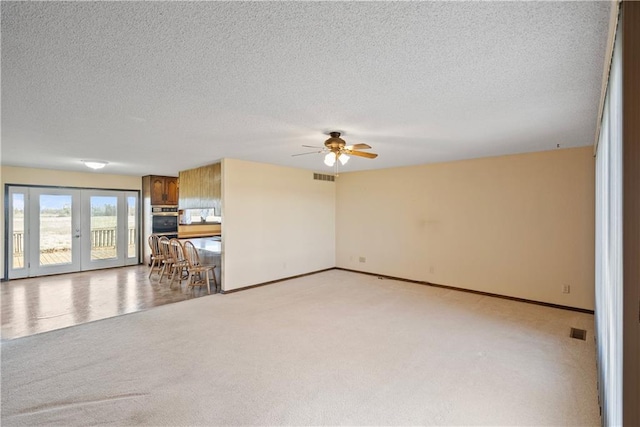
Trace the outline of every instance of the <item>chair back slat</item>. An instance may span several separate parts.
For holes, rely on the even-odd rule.
[[[180,264],[184,263],[185,259],[183,246],[178,239],[171,239],[169,242],[170,254],[175,263]]]
[[[161,254],[160,253],[159,240],[159,236],[153,234],[149,236],[148,241],[149,246],[151,251],[151,255],[155,257],[156,257]]]
[[[166,259],[170,259],[171,258],[171,254],[169,246],[170,246],[170,242],[168,238],[166,236],[162,236],[159,238],[159,242],[160,252]]]
[[[184,245],[185,257],[188,263],[190,268],[192,268],[200,266],[200,262],[199,255],[196,248],[191,241],[187,241]]]

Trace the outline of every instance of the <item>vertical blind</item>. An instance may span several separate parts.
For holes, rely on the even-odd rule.
[[[596,244],[595,259],[596,273],[595,296],[595,315],[598,362],[599,392],[603,425],[622,425],[622,403],[623,307],[622,218],[622,62],[621,29],[619,25],[615,42],[596,155]]]

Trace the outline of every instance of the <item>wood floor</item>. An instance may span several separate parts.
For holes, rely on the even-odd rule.
[[[171,290],[167,280],[158,281],[158,275],[154,273],[149,280],[148,275],[148,267],[144,265],[126,267],[24,279],[11,280],[0,284],[1,306],[1,340],[8,340],[138,311],[202,296],[216,297],[215,293],[208,296],[206,287],[187,288],[184,282],[178,287],[176,280]]]
[[[48,265],[67,264],[71,263],[72,259],[71,250],[56,250],[54,251],[40,253],[40,261],[41,265]],[[116,247],[105,247],[103,248],[91,248],[91,259],[95,260],[112,259],[117,257]],[[22,268],[24,265],[24,253],[20,252],[13,255],[13,268]],[[136,245],[129,245],[127,249],[127,254],[136,254]]]

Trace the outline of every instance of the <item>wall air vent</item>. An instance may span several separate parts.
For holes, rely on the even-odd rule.
[[[582,329],[571,328],[571,332],[570,334],[571,338],[583,340],[586,340],[586,337],[587,331]]]
[[[316,180],[327,181],[334,182],[335,180],[335,176],[333,175],[326,174],[314,173],[313,175],[313,179]]]

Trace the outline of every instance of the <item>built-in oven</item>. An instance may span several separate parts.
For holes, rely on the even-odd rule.
[[[178,233],[178,210],[177,206],[152,206],[151,210],[152,220],[152,233],[158,235],[165,236],[169,238],[177,237]]]

